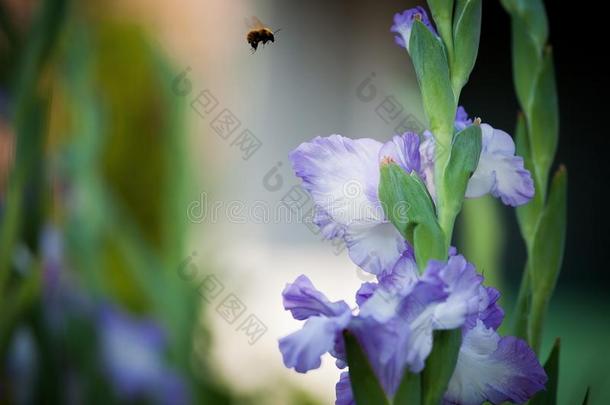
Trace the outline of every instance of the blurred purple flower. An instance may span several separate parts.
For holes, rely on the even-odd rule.
[[[12,398],[16,405],[33,403],[35,395],[32,388],[36,383],[36,378],[38,373],[39,361],[39,357],[34,338],[30,329],[25,327],[18,327],[14,332],[9,346],[7,351],[6,362],[6,368],[8,376],[7,383],[10,383]],[[4,396],[0,394],[0,399]]]
[[[106,374],[121,399],[131,400],[141,398],[148,398],[160,403],[170,403],[175,404],[188,402],[188,397],[185,385],[179,377],[169,368],[165,360],[166,340],[162,329],[153,321],[146,319],[136,319],[107,305],[100,310],[98,328],[101,360]]]

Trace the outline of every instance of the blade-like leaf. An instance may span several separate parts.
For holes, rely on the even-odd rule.
[[[453,44],[452,32],[451,29],[453,16],[454,0],[428,0],[427,2],[431,12],[432,16],[440,35],[444,42],[450,54]]]
[[[481,130],[480,126],[475,124],[466,128],[455,135],[448,164],[444,176],[444,186],[447,193],[452,197],[450,201],[452,204],[451,208],[452,214],[456,215],[460,211],[467,186],[469,180],[478,165],[481,149]]]
[[[474,66],[478,53],[481,24],[482,4],[482,0],[457,0],[456,5],[456,11],[453,24],[453,33],[454,45],[453,60],[451,64],[451,75],[454,93],[459,94],[462,88],[467,81]]]
[[[433,349],[426,361],[426,365],[422,375],[422,385],[423,405],[438,405],[447,389],[449,381],[453,373],[457,360],[461,343],[461,332],[459,328],[452,330],[443,330],[434,332],[434,338]]]
[[[383,163],[381,167],[379,194],[386,216],[406,239],[415,246],[415,253],[418,264],[422,269],[431,258],[442,260],[446,257],[447,250],[444,245],[444,234],[437,222],[434,205],[425,185],[414,172],[410,176],[400,167],[394,163]]]
[[[549,300],[553,293],[563,258],[566,230],[567,180],[566,168],[562,166],[556,173],[552,182],[548,203],[540,219],[532,247],[529,262],[529,272],[531,281],[532,299],[529,327],[530,343],[534,350],[539,350],[542,327]]]
[[[448,149],[453,133],[453,124],[456,108],[456,102],[450,80],[448,60],[441,42],[421,21],[415,21],[412,28],[409,46],[410,53],[416,73],[422,96],[423,105],[429,121],[431,131],[435,134],[437,143]]]
[[[538,49],[542,49],[547,41],[548,35],[548,21],[542,0],[500,0],[505,9],[515,18],[519,18],[523,21],[525,30],[532,39]]]
[[[530,106],[532,91],[536,77],[540,69],[541,61],[541,55],[534,41],[528,34],[525,26],[522,20],[518,17],[513,17],[511,22],[512,40],[513,72],[513,78],[518,99],[527,116],[530,116]]]
[[[420,374],[414,374],[406,370],[405,370],[399,386],[392,402],[393,405],[419,405],[421,402],[421,379]]]
[[[561,166],[555,175],[552,184],[548,203],[540,219],[533,244],[531,261],[532,265],[532,288],[535,294],[550,294],[554,288],[561,265],[563,257],[566,229],[567,183],[567,172],[564,166]]]
[[[357,405],[370,405],[374,404],[385,405],[389,405],[389,402],[366,356],[362,350],[355,336],[345,330],[344,335],[349,371],[349,375],[354,398]]]
[[[559,122],[559,111],[552,54],[551,48],[547,48],[544,53],[541,70],[536,82],[533,95],[528,124],[531,155],[539,185],[544,188],[547,183],[548,173],[556,152],[558,140]],[[542,195],[544,196],[544,189],[541,189]]]
[[[531,153],[527,131],[527,126],[524,115],[521,112],[518,116],[515,134],[516,151],[519,156],[523,157],[525,168],[529,170],[533,174],[536,192],[533,199],[527,203],[516,208],[517,217],[521,232],[526,242],[527,248],[530,249],[532,244],[535,231],[538,220],[543,207],[541,193],[540,186],[537,182],[533,165],[531,158]]]

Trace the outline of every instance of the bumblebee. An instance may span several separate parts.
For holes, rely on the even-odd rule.
[[[264,25],[258,18],[252,17],[251,21],[246,20],[246,25],[248,26],[249,30],[246,36],[246,40],[250,45],[253,54],[257,49],[258,45],[262,42],[263,46],[269,42],[274,42],[275,38],[274,34],[280,31],[280,30],[273,31],[269,28]]]

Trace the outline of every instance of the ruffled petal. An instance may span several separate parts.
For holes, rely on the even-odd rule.
[[[478,315],[479,305],[479,288],[483,278],[475,272],[475,268],[460,255],[449,257],[448,262],[430,261],[424,274],[413,290],[403,301],[399,310],[400,316],[409,324],[410,330],[408,349],[407,362],[411,371],[418,372],[423,369],[425,360],[431,351],[433,342],[433,330],[461,328],[472,316]]]
[[[379,274],[385,270],[393,267],[407,248],[407,244],[394,225],[388,222],[384,222],[371,226],[355,226],[351,227],[346,231],[345,238],[350,258],[365,271],[374,274]]]
[[[340,316],[331,318],[320,316],[314,316],[309,318],[305,323],[302,329],[287,336],[279,340],[279,347],[282,354],[284,363],[287,368],[293,368],[298,372],[303,373],[320,367],[322,355],[332,350],[337,336],[347,325],[351,317],[351,313],[347,312]]]
[[[497,404],[507,401],[518,403],[524,403],[545,386],[547,377],[535,354],[524,341],[513,337],[500,337],[493,328],[487,328],[482,321],[478,321],[476,326],[464,335],[463,340],[455,370],[444,398],[447,404],[478,405],[486,401]]]
[[[487,124],[481,124],[482,136],[482,149],[478,166],[469,182],[466,193],[467,198],[476,198],[488,193],[500,198],[505,205],[515,206],[526,204],[534,195],[534,185],[529,171],[524,168],[523,158],[515,155],[515,145],[510,135],[503,131],[495,129]]]
[[[420,143],[419,136],[415,133],[407,132],[402,135],[397,135],[393,136],[392,140],[384,144],[380,151],[379,156],[380,161],[386,157],[390,157],[409,174],[414,171],[420,175],[421,167],[420,154],[419,149]]]
[[[486,287],[480,286],[480,298],[478,319],[479,319],[484,323],[486,327],[496,330],[501,324],[504,318],[504,312],[501,307],[497,303],[500,297],[500,293],[497,289],[490,287]],[[475,326],[473,324],[469,327]]]
[[[395,36],[395,42],[400,46],[408,49],[412,27],[415,20],[418,15],[423,23],[435,34],[436,32],[429,19],[425,10],[422,7],[418,6],[414,8],[406,10],[404,12],[395,14],[394,19],[394,23],[389,31],[399,34]]]
[[[477,273],[473,265],[467,262],[462,255],[456,255],[449,258],[446,265],[439,267],[439,263],[430,266],[428,271],[432,274],[437,273],[445,284],[445,292],[448,294],[446,300],[435,307],[434,314],[434,329],[452,329],[460,327],[465,323],[468,317],[478,314],[480,298],[479,293],[479,289],[484,278]]]
[[[360,307],[374,294],[378,287],[378,283],[365,282],[367,283],[363,283],[356,293],[356,304]]]
[[[340,374],[340,378],[336,385],[336,398],[335,405],[356,405],[354,400],[350,381],[348,372],[343,372]]]
[[[316,289],[311,282],[305,275],[301,275],[292,283],[287,284],[283,292],[282,292],[284,308],[290,311],[295,319],[301,320],[305,320],[312,316],[324,315],[328,317],[337,316],[349,311],[349,307],[344,301],[330,302],[325,295]]]
[[[425,275],[420,281],[416,284],[411,293],[403,299],[398,310],[400,320],[409,327],[408,342],[404,347],[406,351],[405,358],[405,362],[411,371],[416,373],[421,371],[424,367],[425,360],[432,350],[433,338],[433,332],[435,328],[434,315],[435,306],[447,298],[447,294],[443,282],[438,278]]]
[[[383,274],[378,277],[379,283],[367,300],[360,305],[360,316],[367,317],[372,317],[381,322],[385,322],[397,315],[398,308],[402,301],[403,297],[410,293],[419,278],[417,265],[411,251],[407,250],[398,261],[392,270]]]
[[[310,142],[303,143],[289,155],[296,175],[302,179],[304,188],[309,191],[315,203],[319,207],[313,220],[323,229],[325,237],[336,237],[337,228],[344,228],[354,225],[371,226],[383,220],[383,211],[378,200],[379,166],[377,158],[382,144],[372,139],[362,139],[354,140],[337,135],[326,137],[316,137]]]

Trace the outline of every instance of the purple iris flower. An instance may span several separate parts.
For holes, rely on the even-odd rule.
[[[421,372],[432,349],[434,330],[462,328],[462,343],[456,367],[445,396],[446,404],[479,404],[485,401],[500,403],[506,401],[522,403],[544,388],[547,378],[533,351],[522,341],[513,337],[500,337],[496,331],[503,319],[503,312],[497,304],[499,293],[494,289],[482,285],[483,278],[462,255],[453,255],[445,262],[431,261],[421,276],[417,273],[412,256],[407,254],[401,258],[400,264],[378,276],[378,283],[365,283],[359,292],[359,311],[353,315],[344,301],[331,302],[303,275],[284,289],[284,306],[298,319],[307,320],[303,329],[280,340],[280,348],[286,366],[304,373],[321,365],[320,357],[327,352],[336,357],[340,368],[346,366],[341,336],[342,330],[348,330],[356,336],[384,390],[390,398],[394,395],[405,371]],[[338,405],[354,404],[348,373],[343,372],[336,387]]]
[[[337,135],[316,138],[299,146],[290,155],[295,174],[302,179],[304,188],[310,192],[315,204],[314,223],[319,226],[324,236],[329,239],[342,238],[346,242],[350,258],[367,272],[378,275],[385,269],[390,269],[409,247],[407,243],[385,216],[378,195],[380,160],[389,156],[408,173],[416,173],[424,180],[431,195],[435,195],[434,175],[435,143],[433,135],[427,130],[422,136],[422,142],[417,134],[408,132],[402,135],[397,135],[384,144],[368,138],[354,140]],[[469,182],[465,197],[476,198],[489,193],[500,198],[505,204],[513,206],[524,204],[533,197],[534,189],[531,174],[523,167],[523,159],[515,154],[515,147],[512,139],[507,133],[493,128],[487,124],[481,124],[482,136],[482,149],[478,167]],[[461,106],[456,117],[456,129],[464,128],[472,123]]]
[[[408,50],[411,32],[414,21],[418,19],[436,35],[437,35],[436,31],[432,25],[425,10],[420,5],[414,8],[406,10],[404,12],[395,14],[394,19],[394,23],[391,27],[390,31],[399,35],[395,35],[395,41],[398,45],[407,49]]]

